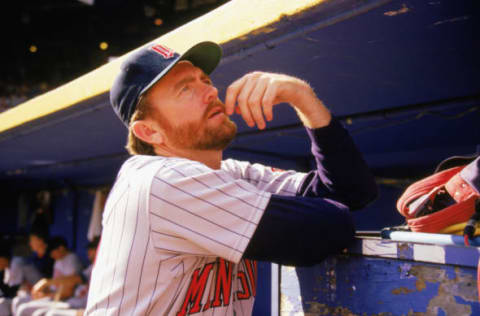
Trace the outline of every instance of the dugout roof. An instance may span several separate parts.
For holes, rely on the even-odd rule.
[[[213,11],[155,40],[180,52],[200,41],[207,40],[218,42],[224,49],[224,58],[212,76],[222,98],[227,85],[247,71],[258,70],[288,73],[309,81],[334,114],[346,124],[377,177],[396,178],[415,177],[432,172],[435,164],[452,155],[471,154],[480,149],[479,99],[480,42],[473,32],[479,29],[479,11],[472,1],[411,1],[261,0],[249,1],[233,0]],[[30,100],[0,115],[0,180],[3,184],[23,186],[55,186],[67,183],[81,186],[111,184],[120,165],[127,157],[124,147],[126,131],[111,109],[108,99],[108,91],[122,61],[123,56],[54,90]],[[308,139],[293,110],[287,106],[278,106],[274,111],[275,119],[264,132],[248,128],[237,115],[234,119],[239,127],[239,136],[227,151],[226,156],[266,163],[283,168],[307,169],[310,164]]]

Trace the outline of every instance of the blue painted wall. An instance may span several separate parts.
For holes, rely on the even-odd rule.
[[[54,211],[54,221],[50,228],[51,235],[59,235],[64,236],[67,240],[70,248],[80,256],[84,263],[87,263],[86,248],[88,243],[87,234],[89,222],[93,206],[94,194],[87,190],[63,190],[54,195],[52,203],[52,207]]]

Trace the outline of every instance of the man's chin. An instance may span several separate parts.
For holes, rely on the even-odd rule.
[[[224,150],[232,141],[236,137],[237,128],[236,124],[227,117],[223,124],[213,133],[206,138],[211,140],[205,144],[204,149],[217,150]]]

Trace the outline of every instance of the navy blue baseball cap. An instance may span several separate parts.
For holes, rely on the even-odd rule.
[[[123,63],[119,74],[116,78],[110,90],[110,102],[116,114],[128,128],[132,116],[136,108],[139,98],[144,93],[164,76],[180,61],[187,60],[197,67],[203,70],[206,74],[210,74],[216,67],[221,59],[222,53],[221,47],[217,43],[207,41],[198,43],[181,55],[167,47],[159,44],[152,44],[144,47],[128,56]]]

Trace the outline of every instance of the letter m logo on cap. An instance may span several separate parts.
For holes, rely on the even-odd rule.
[[[151,47],[152,51],[153,50],[164,57],[166,59],[172,58],[174,55],[174,51],[167,47],[159,44],[157,44]]]

